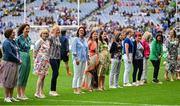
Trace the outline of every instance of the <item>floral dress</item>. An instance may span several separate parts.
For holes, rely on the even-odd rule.
[[[168,68],[167,66],[168,70],[168,71],[173,72],[176,70],[177,63],[178,51],[178,42],[176,39],[175,41],[169,40],[167,43],[167,48],[168,54],[167,58]]]
[[[180,45],[179,43],[178,50],[178,56],[177,67],[176,71],[179,72],[180,72],[180,58],[179,60],[180,56]]]
[[[99,63],[98,72],[98,76],[105,76],[105,74],[109,72],[110,57],[110,55],[108,51],[108,46],[106,42],[102,43],[103,42],[99,42]]]
[[[49,54],[50,44],[48,40],[45,41],[41,39],[37,41],[35,45],[34,52],[34,59],[35,57],[34,66],[34,73],[37,75],[46,75],[48,74],[49,60]]]

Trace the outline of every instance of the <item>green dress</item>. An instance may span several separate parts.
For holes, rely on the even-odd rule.
[[[99,45],[99,62],[100,60],[98,70],[98,76],[105,76],[105,74],[109,74],[109,70],[110,60],[110,55],[108,50],[108,46],[106,42],[102,43],[100,40]]]
[[[19,69],[18,81],[17,84],[18,86],[22,86],[24,87],[26,86],[29,75],[31,65],[30,56],[30,51],[31,41],[30,37],[24,38],[23,35],[21,35],[17,37],[16,42],[20,52],[20,57],[22,61],[22,63]]]

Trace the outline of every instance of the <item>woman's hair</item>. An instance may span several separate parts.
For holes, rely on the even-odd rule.
[[[100,42],[104,44],[102,35],[107,32],[103,31],[101,31],[99,35],[99,40],[102,41]],[[106,38],[105,41],[108,45],[108,38]]]
[[[2,51],[0,47],[0,60],[2,57]]]
[[[92,40],[92,38],[93,34],[97,31],[93,30],[95,31],[92,31],[89,37],[88,41]],[[96,40],[96,41],[98,45],[98,37]]]
[[[42,37],[42,33],[48,33],[49,36],[49,30],[47,29],[43,29],[41,30],[40,31],[40,37]]]
[[[53,33],[56,28],[60,28],[59,25],[55,24],[55,26],[54,24],[51,30],[51,33]]]
[[[130,35],[129,34],[134,32],[134,30],[130,28],[126,29],[126,35]]]
[[[6,37],[4,38],[9,38],[13,32],[13,29],[9,29],[5,30],[4,36]]]
[[[120,34],[119,34],[115,36],[115,41],[118,42],[122,40],[118,37],[120,37],[122,35]]]
[[[66,30],[61,30],[61,35],[65,36],[64,35],[66,34]]]
[[[86,31],[84,27],[79,27],[77,31],[77,32],[76,36],[79,37],[79,33],[80,29],[83,29],[84,31],[84,36],[83,34],[84,38],[86,35]]]
[[[176,32],[174,29],[170,31],[173,31],[174,38],[178,37],[177,36]]]
[[[23,32],[26,26],[30,26],[29,27],[31,26],[28,24],[22,24],[19,28],[17,34],[17,36],[20,36]]]
[[[149,32],[147,31],[143,34],[143,38],[147,41],[151,41],[150,40],[152,36],[153,35]]]
[[[157,37],[160,36],[161,36],[161,40],[160,43],[163,43],[163,35],[160,33],[159,32],[156,36],[156,40],[157,40]]]

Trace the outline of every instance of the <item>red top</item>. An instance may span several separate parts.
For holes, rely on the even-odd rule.
[[[96,54],[97,49],[97,45],[96,41],[90,41],[92,40],[88,41],[89,53],[90,56],[92,56]]]
[[[145,58],[149,57],[150,53],[150,48],[149,43],[145,40],[147,39],[142,39],[142,44],[144,48],[144,57],[147,57]]]

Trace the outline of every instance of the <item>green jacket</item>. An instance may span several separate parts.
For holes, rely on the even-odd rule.
[[[156,39],[153,39],[152,44],[151,42],[150,55],[150,60],[159,60],[159,56],[161,56],[163,51],[163,47],[161,43],[157,42]]]

